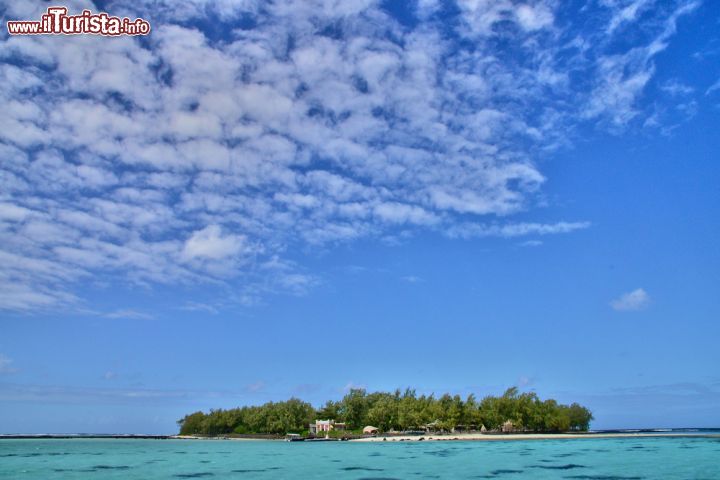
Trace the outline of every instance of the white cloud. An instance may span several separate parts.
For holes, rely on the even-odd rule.
[[[4,383],[0,393],[0,401],[25,402],[31,403],[38,402],[46,404],[50,402],[72,402],[78,404],[88,404],[100,402],[105,406],[108,401],[121,403],[150,402],[156,402],[166,404],[175,400],[185,402],[189,399],[201,399],[225,397],[237,400],[249,392],[247,388],[237,391],[210,391],[170,390],[139,388],[118,388],[114,387],[98,388],[57,385],[40,385]]]
[[[608,25],[607,29],[608,33],[613,33],[617,28],[623,24],[635,21],[642,10],[650,6],[655,0],[634,0],[624,5],[616,8]]]
[[[545,5],[540,3],[533,6],[532,5],[524,4],[518,6],[515,11],[518,21],[524,30],[535,31],[552,25],[554,18],[554,16],[550,9]]]
[[[420,18],[424,19],[430,16],[436,12],[441,8],[441,4],[440,0],[418,0],[416,6],[417,14]]]
[[[471,36],[492,36],[498,24],[504,21],[514,21],[525,33],[532,33],[542,29],[552,27],[554,20],[553,6],[552,2],[538,1],[517,4],[507,0],[458,0],[458,6],[463,14],[463,18],[468,28],[465,33]]]
[[[415,206],[397,203],[385,202],[374,207],[374,214],[384,221],[392,223],[436,224],[439,220],[438,217],[422,208]]]
[[[246,388],[248,392],[251,392],[255,393],[260,392],[264,390],[266,386],[266,383],[262,381],[257,381],[257,382],[250,384],[245,387]]]
[[[145,320],[150,320],[154,318],[153,315],[132,309],[122,309],[104,314],[103,316],[113,319],[122,319]]]
[[[654,73],[654,67],[649,62],[649,58],[644,55],[644,50],[636,50],[623,55],[604,57],[599,64],[599,75],[600,81],[595,89],[584,113],[587,118],[592,118],[607,114],[613,124],[619,126],[625,125],[638,115],[639,111],[635,107],[635,99],[639,96]]]
[[[209,225],[203,229],[194,232],[186,241],[182,253],[182,257],[186,260],[190,260],[198,258],[203,259],[219,260],[237,255],[244,249],[245,239],[243,236],[229,234],[223,235],[220,225]]]
[[[639,288],[633,291],[622,295],[610,303],[611,307],[617,311],[636,311],[645,309],[649,305],[651,300],[650,297],[644,289]]]
[[[526,240],[528,241],[521,242],[520,241],[519,246],[526,247],[538,247],[544,244],[543,243],[543,242],[539,240]]]
[[[53,308],[57,310],[77,303],[78,299],[72,294],[66,291],[58,290],[42,285],[46,281],[41,274],[40,278],[29,275],[18,278],[11,275],[2,275],[0,278],[0,307],[5,310],[24,311]],[[41,284],[35,287],[33,284]]]
[[[450,238],[494,237],[511,238],[529,235],[548,235],[568,233],[578,230],[586,229],[590,227],[590,222],[559,222],[554,224],[528,223],[510,223],[502,225],[494,224],[489,225],[468,223],[458,225],[448,229],[446,233]]]
[[[525,375],[522,375],[518,378],[517,382],[517,386],[521,388],[531,386],[535,383],[533,378],[529,376]]]
[[[662,22],[657,22],[660,27],[653,37],[643,45],[633,47],[624,52],[598,56],[595,72],[596,79],[594,88],[582,114],[585,118],[594,118],[603,117],[609,120],[613,127],[623,127],[642,113],[636,104],[655,72],[654,57],[666,49],[670,38],[675,32],[680,18],[695,11],[701,3],[696,1],[686,1],[670,4],[664,9],[658,9],[667,15]],[[598,39],[599,43],[614,39],[613,35],[618,25],[634,21],[640,11],[650,3],[645,0],[635,0],[622,7],[617,5],[613,0],[609,2],[614,14],[609,24],[605,37]]]
[[[13,361],[8,357],[0,353],[0,374],[8,374],[17,372],[16,368],[12,367]]]
[[[363,383],[358,383],[353,381],[349,381],[339,390],[343,393],[347,393],[355,389],[366,389],[367,385]]]
[[[719,79],[709,87],[708,88],[705,93],[705,95],[708,95],[717,90],[720,89],[720,79]]]
[[[218,314],[219,312],[218,308],[212,305],[204,303],[199,302],[187,301],[180,309],[188,311],[196,311],[208,313],[213,314]]]
[[[5,220],[16,221],[23,220],[29,216],[32,212],[32,210],[12,204],[8,203],[0,203],[0,220]]]
[[[401,277],[401,281],[402,280],[408,283],[418,283],[423,282],[423,278],[413,275],[409,275]]]
[[[694,88],[676,79],[672,79],[659,87],[664,91],[673,96],[686,96],[692,94],[695,90]]]

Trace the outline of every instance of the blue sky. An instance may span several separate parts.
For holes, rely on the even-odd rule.
[[[497,394],[512,385],[566,402],[579,401],[595,412],[594,427],[720,426],[720,355],[717,348],[720,288],[719,194],[720,8],[712,1],[599,0],[586,2],[479,0],[397,2],[312,0],[280,2],[157,1],[68,3],[70,13],[85,9],[150,20],[153,32],[145,39],[74,36],[9,37],[3,28],[0,51],[0,393],[0,432],[175,432],[175,420],[194,410],[243,405],[297,396],[317,404],[358,385],[373,390],[412,386],[425,393]],[[2,2],[2,20],[38,19],[46,5],[39,2]]]

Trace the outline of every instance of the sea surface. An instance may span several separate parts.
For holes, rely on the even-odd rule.
[[[0,479],[125,479],[345,479],[365,480],[398,479],[553,479],[608,480],[669,479],[720,480],[720,438],[653,438],[481,441],[401,442],[366,443],[348,442],[308,443],[304,442],[207,440],[84,439],[0,439]]]

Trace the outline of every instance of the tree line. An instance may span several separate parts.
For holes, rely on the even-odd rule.
[[[429,428],[440,431],[479,430],[483,427],[489,431],[500,430],[510,422],[515,431],[549,432],[586,431],[593,417],[588,409],[576,403],[564,405],[552,399],[542,400],[533,392],[520,393],[517,387],[508,388],[502,396],[487,396],[479,401],[472,394],[463,399],[458,395],[445,394],[439,397],[432,395],[417,395],[415,390],[369,393],[362,389],[351,389],[340,401],[329,401],[317,410],[310,404],[295,398],[279,402],[269,402],[259,406],[246,406],[227,410],[216,409],[206,413],[200,411],[187,415],[178,421],[181,435],[268,434],[284,434],[290,432],[306,433],[309,424],[317,419],[329,419],[346,423],[348,430],[357,431],[368,425],[375,426],[383,432],[417,430]]]

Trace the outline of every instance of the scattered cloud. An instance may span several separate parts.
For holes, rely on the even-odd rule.
[[[686,382],[609,388],[590,393],[576,391],[558,392],[558,394],[590,407],[598,420],[593,425],[597,428],[646,428],[671,427],[682,428],[692,425],[696,427],[713,427],[716,423],[717,406],[720,402],[720,385],[716,382]],[[652,409],[647,408],[652,405]]]
[[[197,258],[215,260],[222,260],[236,255],[242,250],[245,240],[243,236],[233,235],[223,235],[220,226],[216,225],[210,225],[201,230],[195,231],[185,243],[182,253],[183,260],[192,260]]]
[[[16,373],[18,370],[12,366],[13,360],[6,356],[0,353],[0,374],[7,374]]]
[[[311,394],[315,394],[320,391],[325,390],[326,387],[320,384],[305,383],[307,384],[301,384],[294,386],[291,390],[292,394],[302,396]]]
[[[213,398],[241,398],[248,394],[248,390],[238,391],[207,391],[137,388],[84,387],[80,386],[56,385],[44,385],[0,383],[0,401],[7,401],[37,403],[61,403],[84,404],[100,403],[105,404],[109,402],[114,404],[135,403],[161,403]]]
[[[707,384],[696,382],[678,382],[678,383],[655,385],[648,385],[633,387],[617,387],[610,390],[610,394],[621,395],[627,395],[640,396],[661,394],[662,395],[674,395],[678,396],[698,394],[704,395],[709,393],[720,400],[720,390],[717,383],[713,384]]]
[[[341,270],[345,273],[352,275],[358,275],[366,272],[370,270],[369,268],[364,266],[358,265],[347,265],[343,267],[341,267]]]
[[[259,392],[265,389],[266,385],[264,381],[259,381],[252,384],[248,385],[247,385],[246,389],[250,392]]]
[[[321,280],[288,259],[296,252],[369,238],[392,243],[423,230],[463,238],[564,234],[590,227],[589,222],[572,219],[544,223],[512,221],[511,216],[543,205],[544,178],[537,157],[572,144],[574,129],[589,122],[617,131],[644,116],[639,99],[655,75],[654,58],[665,49],[680,19],[695,10],[698,2],[672,1],[654,11],[647,2],[603,0],[595,11],[576,10],[581,29],[559,13],[558,2],[458,1],[457,21],[437,22],[442,3],[424,0],[415,7],[419,25],[405,26],[390,15],[378,1],[186,2],[148,1],[110,3],[108,9],[152,20],[153,32],[147,39],[76,36],[58,39],[46,36],[0,37],[0,100],[5,107],[0,122],[0,310],[27,311],[78,307],[84,286],[97,282],[137,285],[214,285],[226,290],[239,304],[253,304],[271,293],[305,294]],[[47,6],[43,1],[8,4],[5,17],[34,18]],[[621,49],[614,44],[615,36],[632,28],[637,42]],[[639,28],[638,18],[649,15],[655,20]],[[219,22],[212,30],[203,27],[210,16]],[[69,2],[69,10],[79,10],[81,3]],[[238,29],[240,18],[252,25]]]
[[[153,315],[139,311],[131,309],[122,309],[107,313],[102,316],[113,319],[122,319],[145,320],[150,320],[155,318]]]
[[[644,289],[640,288],[633,291],[622,295],[610,303],[611,307],[617,311],[637,311],[647,308],[651,300],[649,296]]]
[[[528,240],[518,244],[519,246],[524,247],[537,247],[543,245],[543,242],[539,240]]]
[[[495,224],[490,225],[465,223],[450,228],[446,233],[450,238],[500,237],[503,238],[511,238],[529,235],[547,235],[567,233],[588,228],[591,226],[590,222],[560,222],[555,224],[526,223],[508,224],[501,225]]]
[[[408,283],[418,283],[423,281],[423,279],[417,276],[412,275],[409,275],[401,277],[401,281],[402,280]]]
[[[200,312],[204,312],[212,314],[219,314],[219,309],[212,305],[204,303],[187,301],[181,308],[183,310]]]
[[[660,86],[660,89],[673,96],[686,96],[694,93],[695,89],[688,85],[683,83],[676,79],[673,79]]]
[[[605,1],[607,5],[615,7],[610,21],[607,27],[607,33],[613,33],[617,28],[626,23],[630,23],[636,20],[639,14],[646,8],[651,7],[655,0],[635,0],[630,2],[621,2]]]
[[[343,393],[347,393],[355,389],[367,389],[367,385],[366,384],[358,383],[351,381],[342,387],[341,392]]]
[[[709,95],[713,92],[720,89],[720,79],[719,79],[709,87],[707,89],[705,93],[705,95]]]
[[[521,375],[518,379],[517,384],[518,388],[522,388],[534,385],[534,379],[531,377],[525,375]]]
[[[675,34],[678,22],[681,18],[694,12],[700,5],[700,1],[675,1],[656,9],[656,13],[663,12],[665,19],[658,23],[659,29],[642,44],[629,49],[621,53],[604,54],[599,56],[596,66],[597,80],[583,115],[587,118],[599,118],[607,120],[610,129],[616,131],[627,125],[641,114],[637,101],[655,73],[654,58],[667,48],[670,37]],[[608,25],[606,38],[598,38],[602,42],[610,42],[614,39],[612,34],[619,25],[634,22],[638,17],[638,13],[655,2],[645,0],[636,0],[625,5],[621,2],[610,1],[604,2],[612,13],[612,19]]]

